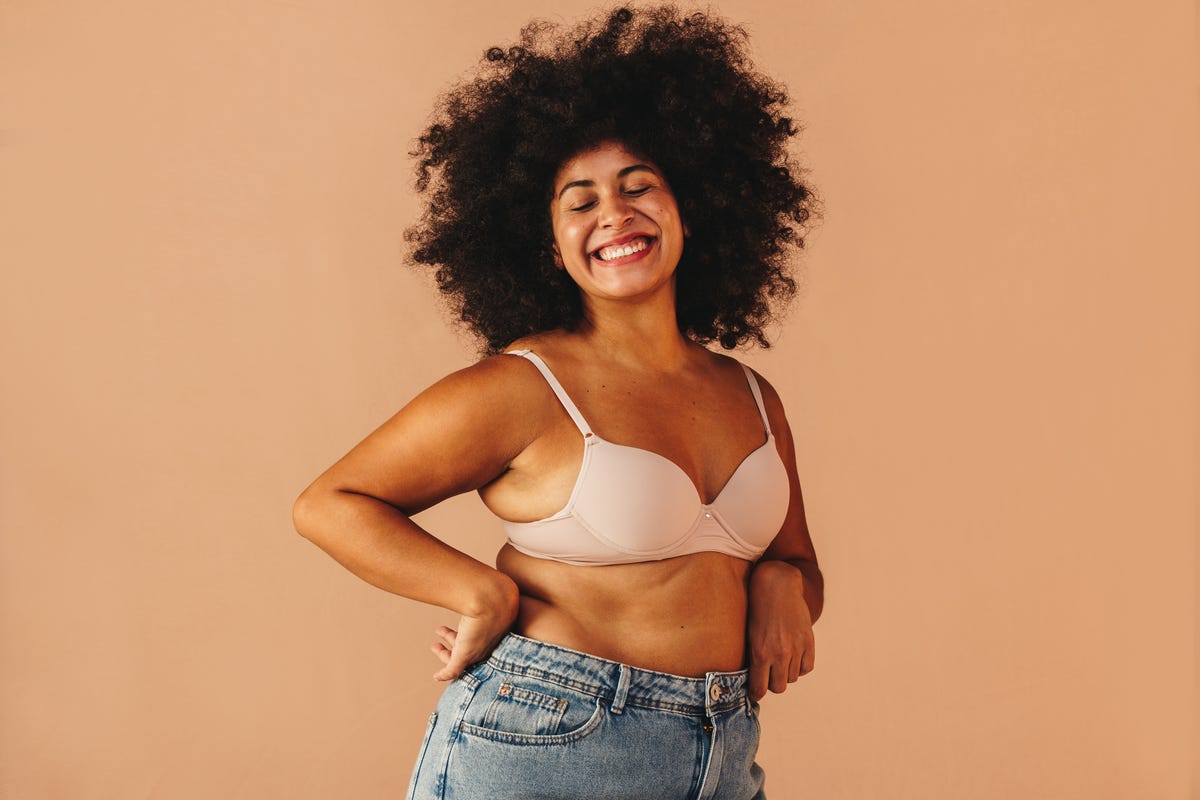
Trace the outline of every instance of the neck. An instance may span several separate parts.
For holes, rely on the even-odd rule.
[[[658,371],[669,371],[681,368],[689,357],[690,342],[679,332],[674,305],[674,292],[665,292],[639,302],[619,301],[599,301],[585,297],[584,319],[578,332],[598,351],[615,360],[627,365]]]

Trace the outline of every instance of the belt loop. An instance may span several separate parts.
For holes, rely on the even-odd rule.
[[[617,714],[622,714],[627,697],[631,674],[630,667],[624,664],[619,664],[619,670],[618,683],[616,689],[615,696],[611,708],[612,713]]]

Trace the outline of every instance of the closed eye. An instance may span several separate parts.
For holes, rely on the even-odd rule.
[[[630,188],[623,190],[625,194],[633,196],[639,196],[647,192],[654,187],[648,186],[641,186],[643,187]],[[596,203],[595,199],[588,202],[577,206],[573,206],[568,210],[575,212],[585,211],[592,207]]]

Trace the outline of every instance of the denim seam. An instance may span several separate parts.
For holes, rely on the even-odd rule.
[[[615,691],[605,685],[583,682],[564,677],[558,674],[525,664],[517,664],[494,656],[485,662],[498,670],[506,673],[533,677],[557,685],[583,692],[609,702],[615,695]],[[631,690],[625,705],[635,705],[642,708],[666,710],[688,715],[702,715],[708,710],[708,706],[679,703],[654,699],[638,694],[636,690]],[[730,695],[711,709],[714,713],[738,706],[741,702],[741,691]]]
[[[536,706],[551,711],[562,712],[567,704],[565,700],[511,684],[502,681],[499,694],[507,696],[509,702],[517,702]]]
[[[472,672],[464,672],[459,678],[466,686],[468,691],[460,704],[455,718],[449,730],[442,761],[435,786],[435,794],[439,800],[444,800],[446,785],[446,778],[448,773],[451,756],[459,734],[460,726],[468,708],[473,700],[482,680],[473,673],[482,671],[478,668]]]
[[[605,716],[603,703],[597,697],[596,708],[591,717],[579,729],[561,734],[520,734],[493,730],[476,726],[460,720],[456,729],[463,734],[476,736],[483,739],[524,746],[555,746],[573,743],[590,735],[602,726]]]
[[[487,662],[492,666],[500,671],[518,675],[523,675],[544,680],[550,683],[584,692],[598,698],[605,698],[608,693],[607,686],[577,681],[531,666],[509,662],[496,658],[492,658]]]
[[[413,800],[418,784],[420,772],[429,746],[436,723],[438,715],[436,710],[429,715],[425,734],[421,746],[412,778],[409,791],[405,800]]]
[[[723,700],[718,704],[710,707],[702,705],[682,704],[648,698],[631,693],[626,702],[626,706],[633,706],[653,710],[665,710],[689,716],[699,716],[720,714],[740,707],[744,703],[739,699],[727,701]]]

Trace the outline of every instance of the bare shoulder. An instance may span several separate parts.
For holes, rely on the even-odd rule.
[[[768,418],[774,431],[779,435],[786,431],[788,427],[783,401],[774,386],[757,370],[750,368],[761,393]],[[726,367],[742,373],[743,369],[742,361],[722,353],[713,352],[714,357],[724,363]]]
[[[475,432],[485,429],[493,438],[498,436],[510,440],[510,447],[520,443],[522,447],[536,438],[545,422],[556,408],[557,399],[536,366],[531,361],[516,354],[502,353],[485,357],[477,362],[446,376],[416,397],[405,410],[417,412],[428,424],[458,426],[466,424]],[[510,350],[531,349],[514,345]]]
[[[360,442],[313,483],[312,490],[335,489],[373,496],[413,513],[454,494],[479,488],[497,477],[518,454],[541,434],[554,409],[556,399],[532,363],[513,355],[492,355],[450,374],[428,387]]]
[[[773,428],[781,435],[786,436],[790,439],[790,428],[788,423],[783,400],[773,385],[768,380],[755,370],[754,373],[762,394],[768,418]]]
[[[751,368],[753,371],[769,413],[774,409],[783,415],[783,401],[774,386],[758,371]]]
[[[537,370],[528,360],[516,354],[502,353],[486,356],[472,364],[447,375],[417,396],[417,400],[431,394],[439,401],[445,401],[459,394],[474,405],[491,397],[518,401],[528,399],[527,394],[532,391],[536,394],[537,382],[531,379],[537,376]]]
[[[697,345],[709,359],[715,368],[733,374],[743,375],[743,369],[742,362],[738,359],[723,352],[713,350]]]
[[[552,330],[523,337],[512,342],[504,351],[530,351],[542,358],[550,360],[560,360],[575,353],[577,349],[577,337],[565,331],[559,330]]]

